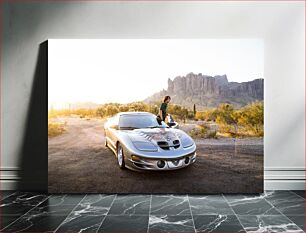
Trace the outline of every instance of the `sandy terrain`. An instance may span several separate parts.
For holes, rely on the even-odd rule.
[[[121,170],[118,166],[114,154],[108,149],[104,147],[104,142],[103,121],[94,119],[88,120],[75,117],[61,118],[59,121],[67,121],[67,131],[62,135],[49,139],[48,149],[49,153],[49,180],[48,184],[50,193],[79,193],[83,192],[92,193],[197,193],[250,193],[263,192],[263,139],[210,139],[196,140],[197,148],[197,159],[196,163],[186,168],[180,170],[163,172],[147,172],[143,173],[127,170]]]

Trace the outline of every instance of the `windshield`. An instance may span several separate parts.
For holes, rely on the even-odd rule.
[[[148,128],[166,128],[168,127],[166,123],[162,122],[161,121],[161,126],[158,122],[155,115],[121,115],[119,121],[119,128],[122,129],[129,129]]]

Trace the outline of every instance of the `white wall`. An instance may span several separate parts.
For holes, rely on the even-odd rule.
[[[20,161],[26,158],[22,151],[24,137],[30,97],[37,60],[39,44],[50,38],[264,38],[265,46],[265,181],[265,189],[304,189],[305,169],[304,144],[305,94],[305,39],[304,2],[287,2],[283,1],[275,2],[257,2],[253,1],[239,2],[198,2],[171,2],[150,1],[140,2],[77,1],[69,2],[23,3],[6,3],[2,9],[3,13],[2,57],[1,66],[1,167],[1,189],[8,189],[15,188],[22,173],[20,166]],[[27,189],[46,189],[46,166],[41,163],[42,161],[29,161],[34,164],[26,175],[31,181],[28,185]]]

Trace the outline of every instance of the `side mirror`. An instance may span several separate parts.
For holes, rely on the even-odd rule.
[[[114,125],[110,125],[110,128],[118,130],[119,128],[119,126],[115,124]]]

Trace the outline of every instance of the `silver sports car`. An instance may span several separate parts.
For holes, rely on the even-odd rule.
[[[108,119],[104,126],[105,136],[105,146],[110,148],[115,154],[120,168],[128,168],[134,170],[170,170],[182,168],[194,163],[196,159],[196,145],[191,137],[181,130],[169,127],[165,122],[158,123],[155,115],[147,112],[122,112],[117,114],[113,117]]]

